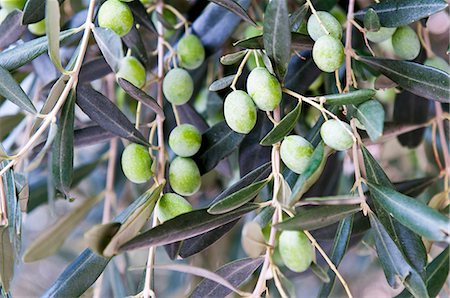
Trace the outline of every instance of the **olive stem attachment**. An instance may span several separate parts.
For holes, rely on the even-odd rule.
[[[317,19],[319,24],[326,34],[326,35],[330,35],[330,33],[324,25],[319,16],[311,1],[310,0],[306,0],[307,3],[310,8],[312,13]]]
[[[246,63],[252,53],[252,51],[247,51],[247,52],[244,57],[239,66],[236,74],[235,75],[233,80],[230,86],[230,87],[234,92],[236,89],[236,87],[235,86],[239,78],[242,73]]]
[[[189,28],[189,23],[187,19],[174,7],[168,4],[163,4],[163,7],[170,10],[171,12],[175,14],[178,19],[182,22],[183,22],[185,29],[185,34],[188,34]]]

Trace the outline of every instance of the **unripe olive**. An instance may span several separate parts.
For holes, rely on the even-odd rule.
[[[271,75],[267,69],[262,67],[257,67],[251,71],[247,79],[247,91],[250,96],[253,100],[258,108],[264,111],[272,111],[277,108],[281,100],[282,96],[281,86],[279,82],[275,76]]]
[[[185,70],[180,68],[176,68],[169,71],[166,75],[163,82],[163,92],[167,100],[172,103],[176,105],[180,105],[184,104],[189,101],[193,93],[194,85],[192,78],[189,73]]]
[[[147,148],[141,145],[137,144],[129,144],[125,149],[122,154],[121,162],[123,171],[126,177],[131,181],[135,183],[143,183],[147,181],[151,178],[152,174],[152,160],[150,156],[149,152]]]
[[[121,37],[127,34],[131,29],[134,23],[133,15],[130,9],[127,4],[118,0],[108,0],[103,3],[98,12],[98,22],[99,26],[104,28],[108,28],[112,30]]]
[[[318,68],[325,72],[333,72],[339,68],[342,64],[344,60],[344,48],[341,42],[335,38],[328,35],[324,35],[318,39],[315,43],[313,47],[313,59],[316,64]]]
[[[177,46],[177,52],[180,62],[181,66],[187,69],[195,69],[199,67],[203,62],[205,58],[205,50],[202,44],[200,39],[196,36],[192,34],[188,34],[180,39]]]
[[[146,82],[146,72],[144,66],[140,63],[138,59],[132,56],[128,56],[121,59],[118,72],[116,74],[116,78],[122,78],[128,81],[138,88],[142,88]]]
[[[424,62],[424,65],[430,66],[438,69],[448,73],[450,72],[450,67],[447,61],[440,57],[436,56],[435,57],[429,58]]]
[[[30,24],[28,26],[28,30],[33,34],[37,36],[45,35],[46,33],[46,24],[45,19],[42,20],[36,23]]]
[[[343,151],[349,149],[353,144],[353,140],[352,136],[350,132],[352,131],[351,127],[347,123],[337,120],[331,119],[322,124],[320,132],[322,138],[326,145],[334,149],[339,151]]]
[[[0,5],[2,8],[7,10],[10,11],[14,9],[17,9],[22,10],[24,7],[27,0],[0,0]]]
[[[289,169],[298,174],[303,173],[307,167],[314,149],[312,145],[308,141],[302,137],[297,135],[292,135],[285,137],[281,144],[280,151],[281,158],[284,163]]]
[[[193,209],[190,203],[180,195],[173,193],[166,193],[159,199],[156,205],[155,210],[158,219],[162,222],[169,220],[179,215],[192,211]]]
[[[308,269],[313,259],[314,250],[311,244],[304,232],[300,231],[282,231],[279,240],[279,251],[282,259],[285,265],[291,270],[295,272],[302,272]]]
[[[331,36],[339,40],[341,39],[342,35],[342,28],[339,22],[334,16],[329,13],[325,11],[318,11],[317,13],[323,25]],[[327,34],[323,29],[316,16],[313,13],[308,20],[307,27],[308,32],[312,39],[316,41],[321,37]]]
[[[256,124],[257,116],[257,111],[254,102],[248,94],[241,90],[235,90],[228,95],[225,99],[224,104],[224,115],[226,122],[230,128],[234,131],[239,133],[246,134],[250,132]]]
[[[388,40],[393,35],[397,28],[394,28],[382,27],[377,31],[373,31],[375,32],[370,31],[366,32],[366,36],[368,40],[375,43],[379,43]]]
[[[189,124],[182,124],[173,129],[169,136],[169,145],[172,150],[179,156],[184,157],[189,157],[195,155],[201,147],[202,136],[198,129],[194,126]]]
[[[392,44],[395,53],[399,58],[407,60],[413,60],[419,55],[421,46],[419,39],[416,33],[413,29],[408,26],[403,26],[398,28],[395,32],[392,37]]]
[[[201,183],[201,177],[200,172],[197,165],[192,159],[183,157],[176,157],[171,163],[169,169],[169,176],[170,184],[173,190],[177,193],[181,195],[187,196],[191,195],[195,193],[200,189]]]

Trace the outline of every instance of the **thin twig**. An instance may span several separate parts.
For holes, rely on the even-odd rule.
[[[236,74],[233,80],[231,85],[230,86],[231,89],[236,90],[236,88],[235,86],[245,66],[245,64],[249,58],[252,53],[252,51],[248,51],[241,62],[239,66]]]
[[[345,56],[346,78],[346,85],[344,91],[344,92],[348,92],[352,81],[352,74],[351,61],[353,49],[352,48],[352,30],[353,24],[352,24],[354,12],[354,8],[355,0],[349,0],[347,18],[346,36],[345,43]]]

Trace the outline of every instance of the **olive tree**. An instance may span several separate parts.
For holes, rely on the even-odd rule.
[[[350,298],[361,290],[375,296],[364,277],[369,269],[339,265],[363,246],[370,249],[370,266],[377,268],[397,297],[435,297],[441,292],[449,273],[450,220],[448,216],[450,172],[449,138],[450,68],[447,62],[449,29],[448,4],[443,0],[388,0],[384,1],[290,0],[251,1],[247,0],[176,1],[154,0],[0,0],[0,282],[2,296],[80,297],[164,296],[223,297],[230,295],[284,297],[346,295]],[[39,278],[27,263],[38,262],[50,280],[34,292],[23,292],[23,274]],[[38,234],[29,232],[31,226],[42,223],[45,217],[48,223]],[[62,259],[65,267],[55,271]],[[311,285],[301,281],[313,278]]]

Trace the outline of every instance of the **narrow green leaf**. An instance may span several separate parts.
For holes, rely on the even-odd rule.
[[[363,103],[356,107],[356,117],[364,126],[371,140],[375,141],[381,137],[383,133],[385,114],[382,104],[375,100],[370,100]]]
[[[24,8],[24,14],[22,22],[25,25],[36,23],[44,19],[45,15],[45,11],[46,1],[40,0],[27,0],[27,1]],[[58,0],[60,4],[65,0]]]
[[[34,262],[52,255],[58,250],[65,241],[69,235],[78,225],[96,203],[103,198],[103,194],[88,199],[64,216],[60,218],[57,222],[47,229],[28,247],[23,256],[23,262]]]
[[[302,23],[305,19],[307,13],[309,9],[309,5],[307,5],[306,3],[302,5],[292,13],[290,14],[289,19],[290,26],[292,31],[296,32],[300,27]]]
[[[390,79],[398,84],[403,88],[414,94],[430,99],[439,101],[445,103],[450,103],[450,76],[449,74],[438,69],[413,62],[359,56],[357,59],[374,68],[379,71]]]
[[[422,297],[424,298],[429,297],[424,282],[418,274],[405,260],[401,252],[382,225],[378,220],[374,214],[370,211],[369,218],[374,234],[378,257],[386,276],[387,280],[391,287],[396,288],[403,282],[406,288],[412,292],[415,297]]]
[[[329,283],[330,281],[330,279],[325,269],[313,262],[310,267],[312,272],[324,283]]]
[[[235,77],[235,74],[227,76],[226,76],[213,82],[209,87],[209,91],[219,91],[224,89],[230,86]]]
[[[436,241],[445,241],[450,244],[449,228],[450,230],[450,220],[445,216],[421,202],[398,192],[391,188],[370,183],[368,184],[373,199],[378,201],[379,204],[398,221],[418,234],[423,236],[428,239]]]
[[[292,50],[311,50],[315,42],[307,35],[301,33],[295,32],[291,32],[291,43],[290,45]],[[264,49],[264,39],[263,35],[259,35],[250,38],[236,41],[232,46],[239,47],[250,49]]]
[[[370,8],[365,12],[364,17],[364,26],[367,30],[371,32],[375,32],[379,30],[381,26],[379,17],[378,16],[376,12],[373,8]]]
[[[16,69],[30,62],[39,56],[47,52],[48,48],[48,40],[47,36],[43,36],[21,44],[7,50],[0,52],[0,66],[9,71]],[[60,42],[64,41],[81,30],[78,27],[77,29],[71,29],[61,32],[59,36]]]
[[[119,68],[119,64],[121,60],[124,56],[122,43],[121,39],[115,32],[108,28],[95,27],[93,30],[94,37],[104,57],[108,64],[114,72],[118,72]]]
[[[447,7],[447,3],[442,0],[410,0],[406,1],[402,0],[390,0],[386,1],[383,1],[376,3],[365,9],[355,13],[355,17],[361,20],[363,19],[365,14],[368,9],[372,9],[376,12],[383,27],[397,27],[410,24],[444,9]]]
[[[289,113],[277,124],[274,127],[259,143],[264,146],[269,146],[276,143],[280,141],[288,134],[293,130],[298,120],[301,113],[301,102],[299,102],[295,108]]]
[[[234,193],[229,195],[221,200],[211,205],[208,210],[208,213],[213,214],[222,214],[234,210],[239,207],[247,203],[255,197],[267,183],[269,183],[272,178],[270,177],[263,180],[252,184],[241,189]]]
[[[32,114],[36,114],[36,110],[33,104],[21,87],[7,70],[0,66],[0,95],[13,103],[22,109]]]
[[[74,143],[74,129],[75,107],[75,92],[71,91],[65,103],[60,115],[58,130],[53,144],[52,165],[52,170],[53,180],[57,189],[67,195],[70,190],[73,176],[73,165]]]
[[[237,52],[228,54],[221,57],[220,60],[221,64],[226,65],[232,65],[242,60],[242,58],[246,55],[247,51],[243,50]]]
[[[297,215],[282,222],[274,226],[278,229],[283,230],[313,230],[328,226],[337,222],[343,219],[352,214],[361,210],[360,205],[337,205],[335,206],[320,206],[308,208],[300,208]]]
[[[12,244],[9,236],[8,227],[6,226],[0,226],[0,280],[3,292],[8,292],[10,289],[10,284],[12,280],[14,273],[14,263],[15,255],[14,248]]]
[[[61,73],[66,74],[67,72],[61,64],[61,60],[59,54],[60,46],[59,42],[60,26],[60,13],[59,4],[57,0],[46,0],[46,17],[45,21],[46,25],[46,32],[48,39],[48,43],[49,47],[48,51],[50,59],[55,66]]]
[[[250,17],[241,5],[240,5],[236,2],[232,0],[208,0],[223,7],[229,10],[238,16],[243,20],[254,26],[258,26],[257,25],[254,20]]]
[[[334,94],[328,95],[324,95],[325,101],[326,104],[339,106],[351,104],[359,104],[364,102],[372,98],[376,93],[376,91],[372,89],[359,89],[361,90],[356,90],[345,93]]]
[[[263,37],[264,45],[267,54],[273,63],[275,73],[280,80],[283,80],[287,70],[288,63],[290,59],[291,37],[289,23],[289,17],[287,5],[287,0],[279,0],[277,1],[270,1],[267,5],[264,17],[264,33]]]
[[[207,209],[196,210],[182,214],[155,227],[147,231],[142,233],[120,247],[119,253],[120,252],[146,247],[155,246],[159,246],[179,241],[193,237],[215,229],[235,220],[252,211],[258,209],[258,206],[253,204],[247,204],[238,209],[225,214],[215,215],[208,214]]]
[[[95,225],[84,234],[84,239],[90,249],[92,249],[97,255],[102,255],[104,250],[108,245],[111,241],[115,234],[117,233],[121,226],[121,224],[117,222],[109,222],[111,223],[101,224]]]

